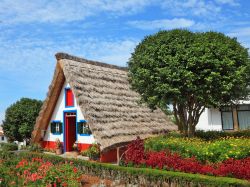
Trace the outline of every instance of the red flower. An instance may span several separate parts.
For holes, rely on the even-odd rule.
[[[68,186],[66,182],[62,183],[62,186],[64,187]]]
[[[144,148],[144,144],[143,140],[138,137],[137,138],[137,139],[131,142],[127,147],[127,151],[125,153],[125,163],[127,163],[131,162],[135,164],[141,164],[143,161],[145,157]]]
[[[145,164],[147,165],[145,166],[161,169],[180,171],[190,173],[196,173],[213,175],[220,176],[227,176],[244,179],[250,180],[250,157],[245,158],[240,160],[236,160],[231,158],[221,163],[213,164],[208,164],[202,165],[195,157],[189,158],[182,158],[179,154],[175,153],[171,153],[170,151],[150,152],[145,153],[144,148],[143,140],[137,138],[136,140],[131,142],[127,147],[127,151],[125,153],[125,164],[132,163],[136,165]]]
[[[73,170],[74,174],[75,173],[78,171],[76,167],[74,167]]]

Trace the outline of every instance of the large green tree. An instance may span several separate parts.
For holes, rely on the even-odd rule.
[[[8,138],[9,141],[22,141],[24,140],[29,141],[31,137],[31,134],[33,130],[36,119],[39,113],[40,109],[42,105],[42,101],[34,99],[25,98],[21,98],[21,99],[7,108],[5,115],[5,119],[3,122],[3,129],[5,134]]]
[[[177,30],[161,31],[153,35],[145,37],[137,47],[128,63],[130,80],[133,88],[141,94],[142,98],[150,107],[163,106],[169,103],[173,105],[174,113],[179,130],[187,135],[193,135],[200,116],[206,107],[222,107],[220,106],[231,104],[239,99],[244,99],[248,94],[247,88],[250,82],[250,64],[248,50],[239,44],[235,38],[231,38],[221,33],[214,32],[194,33],[187,30]]]

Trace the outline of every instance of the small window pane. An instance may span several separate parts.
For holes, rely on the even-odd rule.
[[[250,129],[250,111],[238,111],[238,115],[239,127],[241,130]]]
[[[223,107],[222,106],[221,111],[226,112],[231,112],[232,111],[232,107],[228,106],[227,107]]]
[[[61,134],[62,132],[62,123],[60,122],[55,122],[55,121],[51,123],[51,133],[56,134]]]
[[[66,89],[66,106],[74,106],[74,97],[73,93],[71,89]]]
[[[60,126],[59,128],[60,124],[58,123],[56,123],[56,133],[60,133]]]
[[[233,130],[233,119],[232,112],[222,112],[222,119],[223,129],[226,130],[231,130],[229,129]]]

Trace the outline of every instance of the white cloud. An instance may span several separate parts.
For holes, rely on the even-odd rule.
[[[221,7],[220,7],[213,2],[212,1],[196,0],[177,0],[179,1],[173,0],[166,0],[161,3],[162,8],[171,12],[175,15],[187,15],[204,16],[208,17],[209,16],[215,16],[221,11]]]
[[[103,1],[103,0],[98,2],[100,2],[100,7],[97,7],[106,11],[110,11],[110,13],[115,12],[113,13],[122,14],[131,14],[136,13],[139,11],[140,11],[146,6],[150,5],[152,1],[150,0],[125,0],[127,1],[121,0],[107,0]]]
[[[130,39],[125,39],[127,40],[117,41],[113,41],[105,42],[95,43],[93,47],[96,48],[89,55],[93,57],[91,58],[105,62],[122,66],[126,66],[126,62],[127,62],[139,41],[138,40]]]
[[[46,72],[52,72],[54,67],[55,60],[54,55],[57,52],[61,51],[76,55],[82,56],[93,60],[98,60],[118,65],[125,66],[125,65],[138,41],[134,39],[102,40],[94,38],[74,39],[69,40],[65,41],[63,40],[59,42],[48,41],[40,39],[21,39],[14,41],[4,41],[0,39],[0,43],[3,43],[0,46],[0,52],[1,56],[0,63],[0,69],[7,71],[24,72],[28,72],[37,76],[42,76]],[[13,42],[16,45],[12,45]]]
[[[84,20],[86,17],[98,14],[99,13],[106,12],[110,15],[114,15],[133,14],[138,12],[142,10],[145,6],[149,5],[150,1],[148,0],[136,0],[138,1],[130,0],[125,1],[119,0],[64,0],[65,1],[57,0],[52,1],[48,0],[35,0],[37,1],[17,0],[13,1],[7,0],[2,0],[0,4],[0,19],[2,23],[18,23],[41,22],[46,22],[71,21]]]
[[[207,1],[203,0],[138,0],[91,0],[53,0],[54,1],[46,0],[38,0],[34,1],[22,0],[16,0],[12,1],[8,0],[1,0],[0,7],[0,24],[21,23],[44,22],[64,22],[84,20],[88,17],[98,15],[105,12],[104,17],[111,16],[131,15],[143,11],[146,7],[153,6],[161,6],[166,11],[175,15],[181,16],[185,15],[204,16],[208,18],[215,17],[222,11],[222,5],[226,5],[235,6],[240,4],[235,0],[211,0]]]
[[[131,21],[127,23],[131,26],[132,26],[136,28],[148,30],[161,29],[168,29],[181,28],[185,28],[193,26],[196,23],[192,20],[181,18],[175,18],[173,19],[163,19],[159,20],[145,21],[139,20],[141,21]]]
[[[214,0],[218,3],[223,4],[227,4],[231,6],[239,6],[240,4],[235,0]]]
[[[231,37],[236,37],[245,47],[250,48],[250,27],[243,27],[241,28],[235,29],[231,31],[231,32],[226,35],[229,35]]]
[[[230,33],[229,34],[230,36],[241,37],[250,37],[250,27],[242,27],[244,28],[239,28],[234,30]]]

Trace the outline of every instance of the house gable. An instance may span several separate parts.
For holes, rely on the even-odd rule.
[[[62,87],[57,101],[51,117],[47,125],[47,128],[43,138],[43,146],[49,148],[53,148],[55,143],[54,143],[58,138],[61,142],[65,142],[66,137],[65,132],[65,125],[64,116],[66,112],[75,112],[76,114],[76,122],[80,122],[85,120],[82,112],[80,108],[76,102],[76,100],[73,94],[71,95],[73,96],[71,106],[67,105],[67,96],[68,90],[71,90],[70,85],[65,81]],[[80,147],[86,146],[91,144],[95,142],[94,141],[93,135],[86,135],[80,134],[76,131],[76,139]],[[62,132],[60,133],[53,133],[51,130],[51,122],[55,122],[62,125]],[[86,145],[81,145],[81,144],[85,144]]]

